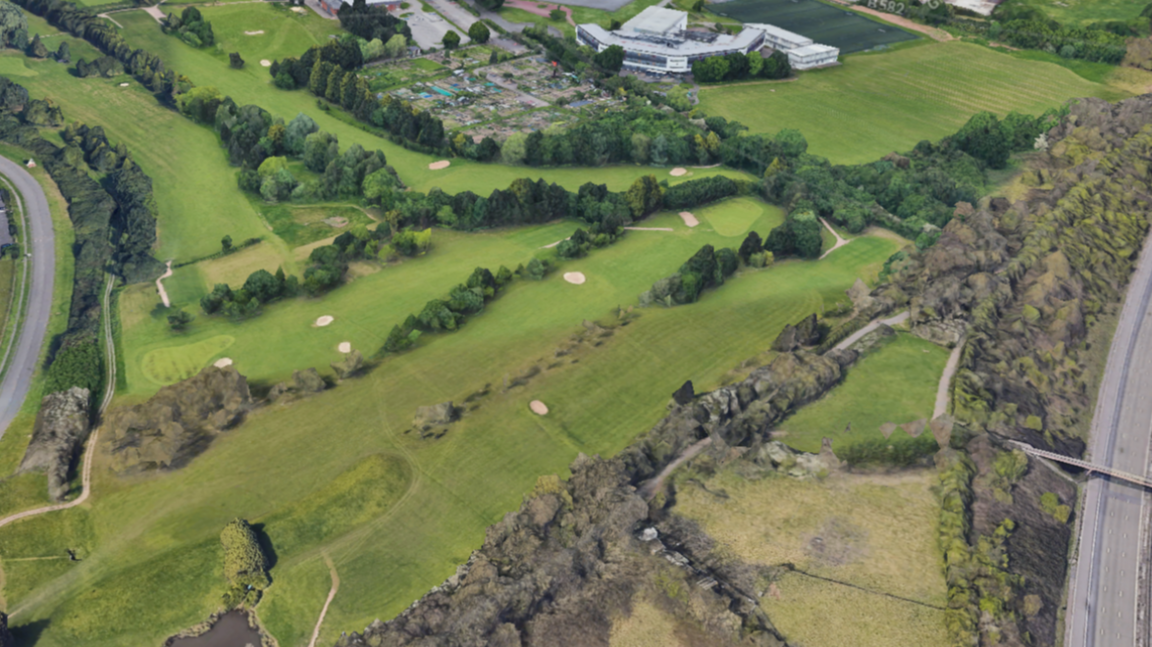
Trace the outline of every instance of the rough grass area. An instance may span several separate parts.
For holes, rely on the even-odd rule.
[[[1033,4],[1053,18],[1062,22],[1088,24],[1093,22],[1109,20],[1125,20],[1137,17],[1147,4],[1142,0],[1042,0]]]
[[[947,43],[926,43],[889,52],[850,56],[839,67],[804,73],[791,82],[758,82],[702,88],[700,108],[709,115],[720,115],[743,122],[753,132],[774,132],[782,128],[798,128],[809,142],[809,152],[827,157],[835,163],[867,163],[893,151],[909,151],[919,140],[937,140],[955,132],[974,113],[985,109],[1003,115],[1014,110],[1035,115],[1074,97],[1096,96],[1113,101],[1133,94],[1122,88],[1086,80],[1070,70],[1051,63],[1025,60],[976,45],[954,41]]]
[[[19,287],[15,280],[20,276],[16,271],[15,260],[5,254],[0,260],[0,343],[7,339],[7,331],[8,315],[14,305],[13,299],[19,295]]]
[[[765,565],[789,563],[806,572],[863,587],[867,592],[790,573],[776,583],[778,597],[771,591],[760,600],[770,618],[793,645],[851,645],[859,647],[916,647],[947,644],[942,611],[880,595],[884,593],[931,605],[944,606],[947,591],[935,538],[937,507],[931,488],[935,472],[920,469],[891,475],[860,475],[836,474],[822,481],[801,481],[783,477],[751,482],[727,471],[705,481],[705,489],[686,482],[677,493],[676,513],[697,520],[712,537],[745,561]]]
[[[850,367],[844,380],[821,399],[802,408],[794,415],[780,423],[779,429],[786,432],[779,439],[800,451],[819,452],[823,436],[833,438],[833,449],[840,449],[862,439],[883,438],[879,426],[887,422],[901,424],[932,416],[937,387],[949,354],[949,350],[906,333],[900,333]],[[903,430],[897,429],[892,437],[908,437]]]
[[[271,225],[273,232],[293,248],[337,235],[349,230],[356,225],[369,225],[376,222],[360,208],[347,205],[306,205],[302,206],[284,205],[262,205],[260,214]]]
[[[329,645],[344,631],[392,616],[451,573],[482,540],[485,527],[514,507],[540,474],[562,473],[578,452],[613,454],[661,418],[670,393],[688,376],[702,389],[712,387],[734,364],[761,351],[778,329],[836,298],[859,276],[872,278],[897,244],[880,238],[862,238],[821,262],[782,262],[764,270],[744,273],[690,307],[644,310],[639,318],[559,359],[554,352],[590,318],[611,322],[616,305],[628,306],[651,281],[673,270],[703,243],[732,239],[685,228],[675,213],[655,217],[653,225],[678,227],[675,232],[630,232],[622,242],[565,266],[590,276],[583,287],[567,284],[555,274],[542,282],[519,282],[457,333],[433,338],[416,351],[387,358],[372,373],[295,404],[270,406],[254,412],[242,426],[218,438],[207,453],[179,471],[125,481],[110,475],[98,454],[91,511],[94,526],[101,529],[99,549],[62,575],[9,602],[21,624],[47,620],[38,646],[71,645],[84,636],[92,646],[155,644],[173,630],[200,621],[217,603],[220,585],[217,532],[234,515],[262,524],[277,551],[272,584],[258,611],[281,645],[305,643],[330,584],[321,555],[330,554],[342,579],[319,640]],[[198,318],[181,344],[220,334],[237,336],[228,353],[242,370],[266,384],[295,368],[315,366],[327,375],[339,340],[371,352],[393,323],[491,258],[511,263],[531,257],[538,245],[570,234],[571,223],[524,230],[466,235],[435,231],[433,253],[360,279],[321,299],[271,306],[261,318],[240,325]],[[488,386],[489,395],[472,398],[476,407],[435,441],[407,432],[417,406],[452,400],[459,404]],[[175,345],[161,322],[145,317],[124,334],[125,344]],[[371,483],[391,482],[361,490],[339,475],[361,470],[374,473]],[[364,455],[402,456],[411,478],[394,462],[358,467]],[[129,382],[135,399],[147,392],[127,350]],[[404,490],[398,499],[373,504],[374,487]],[[542,399],[553,411],[545,418],[526,408],[531,399]],[[327,519],[355,513],[367,496],[367,511],[353,523]],[[326,328],[310,327],[318,314],[334,314],[337,322]],[[531,374],[506,391],[504,381]],[[406,287],[419,274],[421,288]],[[341,504],[340,491],[357,505]]]

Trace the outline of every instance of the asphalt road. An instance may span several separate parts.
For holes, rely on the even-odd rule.
[[[4,433],[23,405],[44,341],[51,312],[55,265],[54,235],[51,218],[45,195],[36,180],[19,164],[0,156],[0,175],[7,177],[23,196],[23,208],[28,231],[23,232],[23,252],[31,252],[31,279],[28,286],[29,295],[19,336],[10,350],[6,361],[7,371],[0,385],[0,437]]]
[[[1152,511],[1152,497],[1136,485],[1095,476],[1088,482],[1081,520],[1078,554],[1072,569],[1066,621],[1065,647],[1140,647],[1148,645],[1148,516]],[[1091,462],[1147,477],[1152,439],[1152,330],[1152,249],[1147,242],[1128,291],[1110,351],[1092,425],[1088,457]]]

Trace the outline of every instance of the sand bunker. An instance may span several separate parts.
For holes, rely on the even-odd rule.
[[[327,326],[334,321],[334,317],[326,315],[318,318],[314,323],[315,326],[322,327]]]
[[[338,351],[346,354],[351,352],[352,348],[350,342],[341,342],[338,346]]]
[[[687,174],[687,170],[682,167],[677,167],[670,170],[670,175],[676,177],[682,176]]]
[[[538,415],[544,415],[548,414],[549,410],[547,406],[542,402],[538,400],[534,400],[529,403],[530,410]]]
[[[430,163],[428,167],[431,170],[440,170],[446,168],[450,165],[450,161],[446,160],[442,160],[436,162]]]
[[[271,67],[272,63],[269,59],[263,59],[260,61],[260,65],[264,67]]]
[[[690,212],[680,212],[679,214],[686,226],[691,227],[696,227],[699,223],[698,219]]]
[[[226,357],[218,360],[212,365],[219,368],[224,368],[233,364],[233,359]]]
[[[336,216],[323,220],[324,223],[334,228],[342,228],[347,226],[349,222],[346,217]]]
[[[298,13],[302,13],[300,14],[307,13],[305,9],[301,7],[292,7],[291,11]]]
[[[580,272],[568,272],[563,275],[564,280],[572,284],[579,285],[585,283],[586,279],[585,275]]]
[[[262,35],[265,33],[264,30],[257,30],[255,31],[245,31],[244,34],[248,36]]]
[[[129,87],[130,84],[128,82],[124,82],[119,84],[119,87]]]

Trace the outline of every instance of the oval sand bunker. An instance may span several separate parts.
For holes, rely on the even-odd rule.
[[[334,317],[326,315],[318,318],[314,323],[315,326],[322,327],[327,326],[334,321]]]
[[[345,354],[350,353],[352,349],[350,342],[341,342],[338,346],[338,351]]]
[[[436,162],[430,163],[428,167],[431,170],[440,170],[446,168],[450,165],[450,161],[446,160],[442,160]]]
[[[670,173],[671,176],[678,177],[687,174],[687,170],[682,167],[676,167],[671,170]]]
[[[585,283],[586,279],[585,275],[580,272],[568,272],[563,275],[564,280],[572,284],[579,285]]]
[[[270,60],[266,59],[262,59],[260,62],[261,66],[266,67],[271,67],[272,63]]]
[[[226,357],[220,359],[216,361],[213,365],[218,368],[224,368],[233,364],[233,359]]]
[[[546,415],[549,411],[547,406],[542,402],[538,400],[534,400],[529,403],[529,406],[532,412],[538,415]]]

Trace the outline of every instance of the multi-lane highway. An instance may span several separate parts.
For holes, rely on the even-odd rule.
[[[1065,643],[1067,647],[1147,647],[1149,638],[1148,597],[1148,565],[1149,515],[1152,511],[1152,495],[1136,485],[1094,476],[1088,481],[1081,520],[1078,549],[1069,588]],[[1152,448],[1152,249],[1147,243],[1129,287],[1111,347],[1093,421],[1088,456],[1092,463],[1147,477]]]
[[[22,232],[22,253],[31,253],[31,258],[24,257],[31,265],[28,283],[24,286],[28,294],[23,313],[23,322],[19,335],[9,347],[0,348],[0,357],[7,369],[0,387],[0,437],[23,406],[44,341],[51,312],[55,267],[54,233],[47,200],[37,181],[19,164],[0,156],[0,174],[7,178],[20,193],[23,199],[21,204],[27,229]],[[19,297],[21,288],[18,284],[15,291]],[[13,196],[13,203],[20,198]]]

